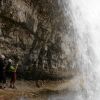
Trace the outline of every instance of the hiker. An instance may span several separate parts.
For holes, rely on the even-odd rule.
[[[10,70],[9,72],[10,66],[12,66],[13,61],[10,59],[9,58],[7,64],[6,69],[6,73],[7,77],[11,78],[10,77]]]
[[[5,60],[5,56],[4,55],[0,55],[0,88],[5,88],[6,82],[6,69]]]
[[[3,74],[3,88],[6,88],[6,68],[7,62],[6,64],[6,59],[5,57],[4,61]]]
[[[14,64],[16,65],[11,65],[9,70],[10,72],[10,79],[11,77],[10,84],[10,88],[16,88],[15,85],[16,77],[16,73],[18,66],[18,64]]]

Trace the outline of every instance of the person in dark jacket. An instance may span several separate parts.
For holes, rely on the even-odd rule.
[[[0,88],[5,88],[6,80],[6,69],[5,60],[5,56],[4,55],[0,55]]]
[[[10,73],[9,70],[11,65],[12,67],[12,61],[13,60],[9,59],[6,67],[6,74],[9,79],[10,77]]]

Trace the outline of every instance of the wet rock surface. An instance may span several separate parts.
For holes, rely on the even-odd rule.
[[[70,80],[63,80],[51,81],[47,80],[49,81],[45,80],[46,81],[39,80],[38,83],[40,86],[41,87],[37,87],[36,82],[37,81],[30,81],[32,82],[26,81],[17,81],[16,84],[17,89],[12,89],[8,87],[7,86],[4,90],[0,89],[0,100],[56,100],[60,99],[62,100],[66,100],[66,97],[69,100],[79,100],[77,95],[80,95],[76,93],[80,90],[75,86],[77,85],[81,87],[82,88],[83,88],[82,85],[84,85],[84,81],[83,83],[82,79],[78,78],[78,80],[75,76],[75,78],[72,79],[74,80],[68,79]]]
[[[73,31],[73,27],[69,24],[71,24],[71,20],[69,15],[64,16],[64,12],[63,10],[64,6],[62,1],[46,0],[8,0],[1,0],[0,3],[0,53],[1,53],[5,54],[9,59],[9,57],[15,60],[15,61],[19,61],[19,77],[27,78],[31,79],[42,78],[38,75],[40,74],[36,75],[38,73],[44,73],[44,75],[48,74],[48,76],[53,77],[58,76],[59,78],[59,72],[63,72],[70,69],[74,69],[74,67],[77,67],[77,63],[74,63],[74,62],[76,58],[77,49],[75,41],[76,41],[74,35]],[[24,74],[21,76],[20,72]],[[63,77],[62,73],[61,77]],[[54,73],[53,75],[51,74]]]
[[[87,81],[82,79],[84,78],[80,76],[82,75],[79,75],[73,78],[74,79],[60,80],[55,81],[45,80],[46,81],[39,80],[38,83],[40,86],[41,87],[37,87],[36,82],[38,81],[22,81],[24,80],[20,81],[17,81],[16,84],[17,89],[12,89],[8,87],[7,86],[4,90],[0,89],[0,100],[88,100],[87,97],[88,99],[86,92],[85,87],[84,87]]]

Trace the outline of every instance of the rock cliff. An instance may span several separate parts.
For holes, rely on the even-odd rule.
[[[1,0],[0,3],[0,53],[2,53],[11,58],[15,60],[19,60],[20,70],[21,71],[25,71],[25,70],[29,71],[30,75],[34,75],[33,73],[35,69],[40,69],[40,70],[44,69],[46,70],[51,69],[55,69],[55,72],[60,69],[60,73],[61,72],[63,68],[64,70],[72,67],[74,63],[73,62],[75,58],[75,49],[76,51],[75,42],[75,38],[73,34],[73,29],[71,25],[69,25],[71,21],[70,17],[67,13],[66,17],[63,10],[65,9],[64,8],[62,1],[58,0]]]

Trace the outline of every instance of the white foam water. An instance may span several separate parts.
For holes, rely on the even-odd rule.
[[[67,19],[68,15],[71,21],[71,24],[69,24],[70,29],[73,28],[73,31],[68,34],[74,34],[72,35],[76,38],[74,42],[76,42],[76,49],[78,50],[72,50],[76,52],[76,59],[78,59],[74,62],[73,60],[73,63],[78,63],[73,65],[77,65],[82,71],[82,75],[78,76],[79,78],[79,82],[81,78],[82,77],[84,81],[83,87],[80,87],[79,83],[77,86],[78,88],[79,86],[78,92],[74,95],[70,93],[65,96],[61,97],[62,96],[58,97],[58,96],[54,98],[54,95],[53,98],[55,99],[49,99],[52,100],[56,100],[56,98],[63,98],[60,100],[99,100],[100,98],[100,0],[62,0],[58,0],[60,5],[60,3],[63,3],[63,11],[66,18]],[[64,47],[67,55],[68,48]],[[68,40],[68,37],[65,36],[65,40]],[[77,83],[75,83],[74,87],[75,87]],[[67,20],[66,23],[68,22]],[[72,41],[71,39],[70,41]]]
[[[87,82],[86,83],[84,86],[84,87],[86,91],[84,91],[87,96],[87,98],[83,99],[82,97],[82,100],[99,100],[100,98],[100,65],[100,0],[70,0],[69,3],[69,8],[71,13],[70,14],[73,25],[74,30],[74,34],[78,35],[77,36],[77,41],[78,52],[78,56],[77,58],[80,63],[80,60],[82,65],[79,65],[80,68],[83,69],[84,72],[82,73],[87,73],[82,75],[86,75]],[[65,4],[68,3],[68,0],[63,0],[63,1]],[[68,7],[65,7],[66,11],[67,10],[66,8]],[[84,94],[82,94],[83,96],[84,98]],[[79,60],[78,58],[79,56]],[[81,60],[80,59],[81,56]]]

